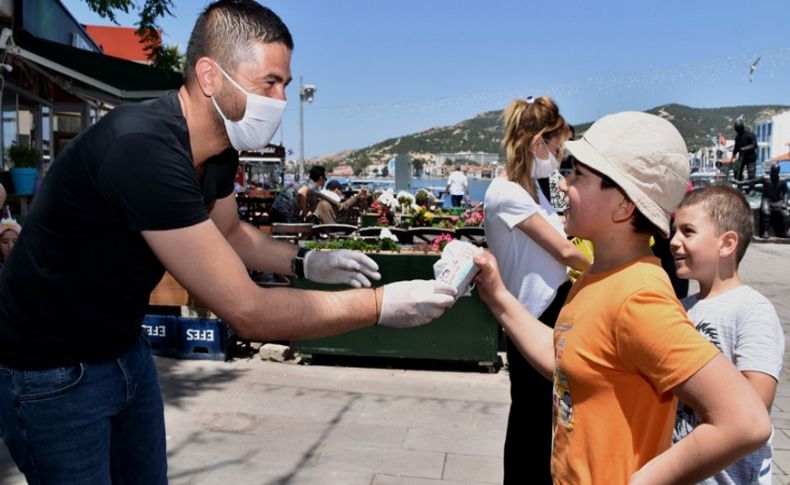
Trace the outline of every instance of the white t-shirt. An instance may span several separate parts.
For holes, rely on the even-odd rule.
[[[536,317],[540,316],[553,300],[558,287],[567,280],[567,267],[558,261],[516,225],[534,215],[546,219],[561,235],[565,236],[561,220],[549,202],[538,187],[539,204],[535,202],[526,190],[518,184],[498,176],[491,183],[485,195],[485,232],[487,244],[497,260],[501,275],[508,290]]]
[[[782,368],[785,343],[783,330],[776,312],[770,301],[756,290],[744,285],[733,289],[709,299],[699,300],[699,294],[688,296],[682,302],[698,332],[719,348],[723,355],[733,362],[739,371],[757,371],[773,376],[778,382]],[[771,468],[772,454],[771,439],[760,449],[701,483],[710,485],[715,484],[766,484],[770,485],[772,478]],[[699,423],[699,419],[690,407],[679,402],[675,429],[673,433],[673,442],[677,442],[688,434]]]
[[[447,183],[449,187],[449,193],[452,195],[464,195],[468,184],[466,176],[460,171],[453,171],[449,176]]]

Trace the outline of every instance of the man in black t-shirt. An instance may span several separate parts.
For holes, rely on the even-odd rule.
[[[25,220],[25,229],[0,274],[0,431],[15,461],[30,483],[107,483],[158,484],[167,482],[163,403],[154,364],[140,330],[149,295],[166,270],[219,317],[228,322],[240,337],[255,340],[279,340],[325,336],[375,324],[397,327],[420,326],[439,316],[453,301],[455,289],[434,281],[397,282],[370,290],[370,279],[379,279],[376,263],[360,253],[346,251],[310,252],[270,238],[238,218],[233,186],[239,150],[254,150],[266,146],[279,124],[285,105],[285,88],[290,80],[291,34],[275,13],[251,0],[222,0],[209,5],[199,17],[189,41],[183,87],[159,99],[118,107],[74,139],[53,163]],[[247,269],[300,276],[321,283],[348,284],[359,289],[331,293],[259,288],[248,276]]]
[[[736,135],[733,151],[732,162],[735,168],[734,178],[739,181],[743,180],[743,169],[747,168],[747,175],[749,180],[755,179],[756,173],[756,155],[757,143],[755,135],[752,131],[745,128],[742,120],[739,119],[734,122],[734,128]]]
[[[787,181],[780,178],[780,166],[775,163],[770,166],[768,177],[764,177],[763,182],[759,227],[760,231],[760,237],[765,238],[769,236],[768,228],[771,227],[775,237],[784,237],[787,232],[785,221],[785,215],[788,210],[788,190]]]

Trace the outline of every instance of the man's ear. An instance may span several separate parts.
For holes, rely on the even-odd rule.
[[[719,257],[723,258],[728,257],[736,251],[737,251],[739,240],[738,234],[734,231],[727,231],[719,236]]]
[[[207,57],[201,57],[196,62],[194,71],[198,86],[202,93],[207,97],[211,97],[215,95],[221,87],[218,78],[223,76],[216,64]]]

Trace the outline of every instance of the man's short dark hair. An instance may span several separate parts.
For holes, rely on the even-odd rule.
[[[292,37],[286,25],[273,11],[252,0],[219,0],[208,5],[198,18],[189,39],[184,70],[184,82],[191,85],[195,80],[194,64],[202,57],[210,57],[227,70],[234,70],[241,63],[252,59],[254,43],[281,43],[292,50],[294,45]]]
[[[339,181],[335,180],[330,180],[327,184],[325,188],[330,191],[342,189],[342,186]]]
[[[317,182],[321,177],[325,177],[326,170],[324,166],[318,165],[313,165],[310,169],[309,174],[309,178],[315,182]]]

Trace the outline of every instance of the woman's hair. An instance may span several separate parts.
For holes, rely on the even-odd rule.
[[[537,198],[537,192],[531,176],[534,159],[530,146],[535,137],[539,136],[546,139],[559,135],[563,144],[569,135],[569,127],[559,112],[559,108],[551,98],[545,97],[538,98],[516,99],[512,101],[503,113],[504,125],[504,134],[502,142],[506,156],[506,170],[508,179],[524,186],[533,198]]]

